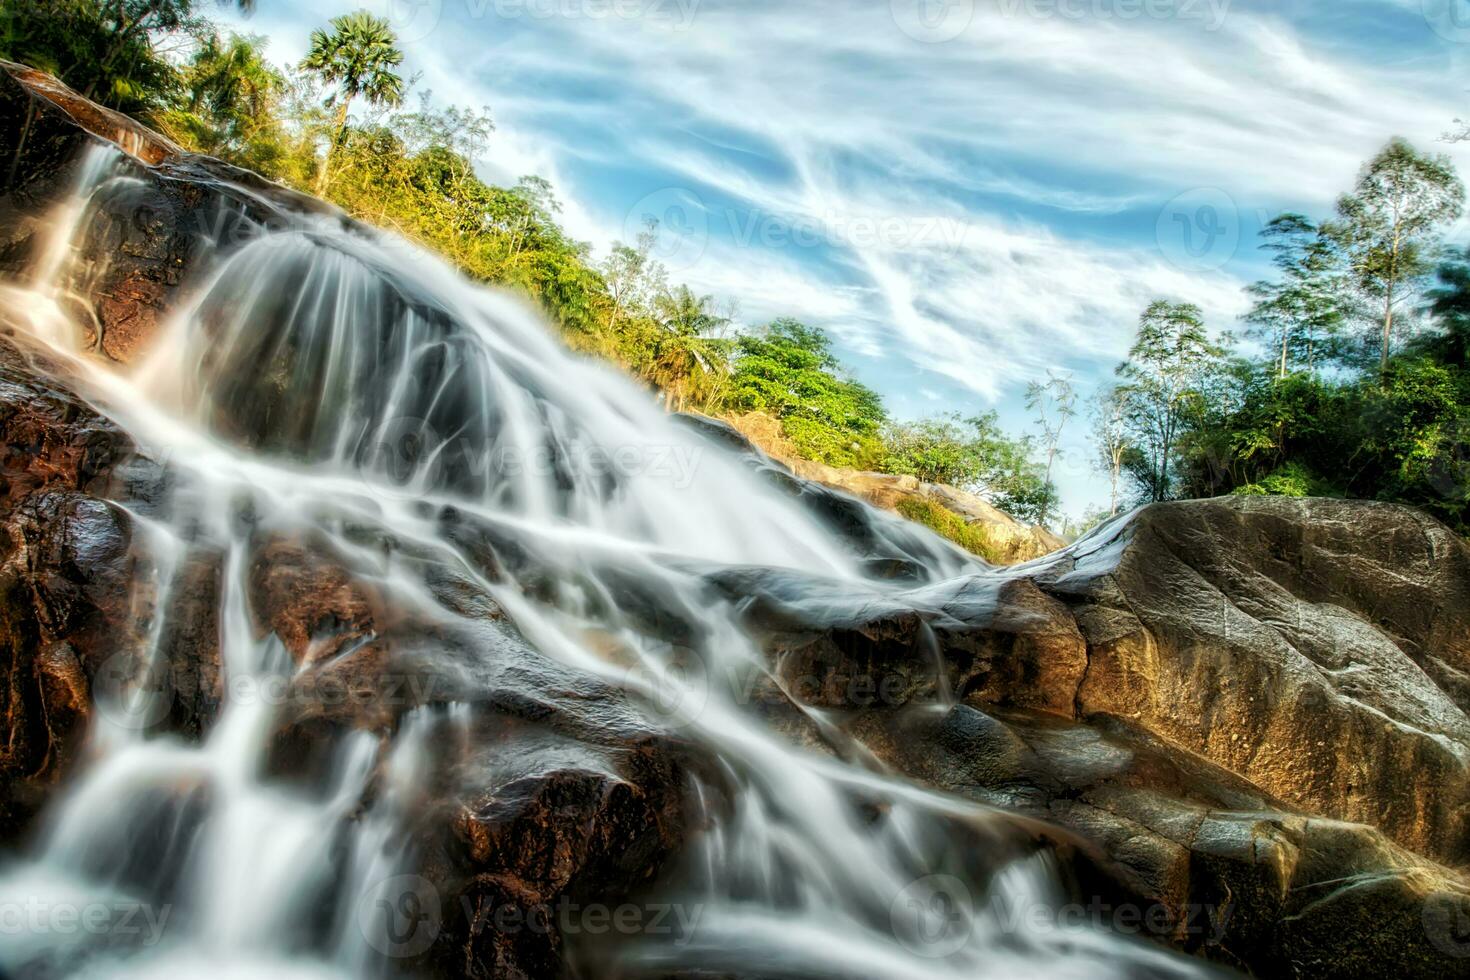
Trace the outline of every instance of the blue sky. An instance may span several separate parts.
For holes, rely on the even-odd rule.
[[[1139,311],[1156,296],[1198,303],[1216,329],[1231,329],[1245,305],[1240,288],[1264,272],[1254,238],[1264,222],[1283,209],[1324,215],[1370,155],[1394,134],[1447,153],[1470,174],[1470,146],[1436,143],[1457,116],[1470,117],[1470,0],[491,0],[262,0],[241,29],[266,36],[277,61],[299,60],[311,29],[360,6],[389,17],[401,35],[407,63],[439,102],[489,107],[498,128],[480,169],[497,182],[534,172],[555,184],[569,230],[602,254],[613,240],[630,240],[648,215],[663,220],[659,256],[676,280],[735,304],[739,321],[755,324],[786,314],[828,329],[846,363],[902,417],[997,408],[1009,429],[1025,430],[1024,385],[1053,371],[1070,372],[1085,395],[1107,380],[1127,349]],[[1092,469],[1085,417],[1074,420],[1057,477],[1069,513],[1106,500],[1105,480]]]

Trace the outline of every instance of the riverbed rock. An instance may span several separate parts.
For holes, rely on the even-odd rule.
[[[929,582],[922,571],[936,544],[868,505],[939,490],[802,473],[771,463],[773,478],[907,590],[813,579],[773,569],[711,569],[709,600],[737,604],[770,658],[770,678],[750,689],[794,736],[818,748],[829,735],[795,704],[816,708],[895,770],[953,795],[1055,828],[1048,845],[1100,869],[1082,898],[1160,908],[1152,938],[1262,976],[1463,975],[1470,890],[1465,881],[1470,780],[1470,550],[1446,528],[1414,509],[1362,502],[1237,498],[1152,505],[1050,555],[1056,541],[1007,555],[1033,561]],[[421,877],[435,889],[443,939],[412,962],[440,976],[550,977],[565,968],[565,937],[523,923],[564,903],[613,902],[659,878],[691,831],[685,790],[708,753],[682,741],[621,691],[550,661],[529,646],[480,583],[444,575],[430,587],[465,626],[453,631],[399,614],[380,578],[308,537],[261,531],[249,562],[253,624],[292,682],[273,765],[283,779],[309,778],[316,756],[352,732],[386,740],[419,711],[457,705],[464,714],[434,742],[440,760],[414,828]],[[0,736],[0,835],[13,842],[76,759],[111,663],[125,678],[145,642],[138,612],[157,600],[129,506],[145,514],[168,499],[168,468],[142,458],[119,430],[56,380],[63,372],[0,338]],[[125,181],[105,196],[68,273],[101,357],[127,362],[145,346],[206,248],[236,248],[282,210],[332,210],[217,162],[182,154],[152,133],[14,65],[0,65],[0,147],[9,163],[0,204],[0,275],[30,269],[53,211],[78,179],[78,154],[105,139],[127,156]],[[184,738],[203,737],[228,700],[218,646],[220,554],[186,555],[159,643],[168,711],[155,723]],[[444,510],[440,530],[493,583],[510,567],[531,583],[536,559],[484,522]],[[633,614],[654,625],[671,622],[652,593]],[[363,697],[329,704],[322,682]],[[496,925],[503,908],[524,925]]]
[[[81,216],[83,232],[60,275],[85,300],[93,344],[110,359],[127,363],[137,358],[156,334],[161,320],[177,301],[179,288],[204,254],[225,254],[253,239],[262,228],[278,225],[284,212],[317,213],[347,220],[329,205],[212,158],[191,154],[137,121],[91,102],[50,76],[18,64],[0,61],[0,163],[0,274],[18,276],[31,270],[58,218],[59,211],[84,178],[88,150],[116,155],[122,173],[95,197],[92,210]]]

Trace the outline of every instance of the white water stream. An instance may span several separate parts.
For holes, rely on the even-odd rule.
[[[167,610],[190,554],[221,554],[219,636],[228,690],[255,689],[296,669],[275,637],[258,637],[249,605],[249,539],[265,531],[319,536],[402,608],[431,622],[454,618],[429,585],[429,569],[447,570],[493,597],[532,646],[565,666],[627,690],[710,757],[737,788],[732,806],[714,805],[684,864],[695,869],[677,892],[692,927],[674,940],[625,943],[616,962],[580,961],[589,976],[703,969],[711,975],[908,978],[1197,976],[1194,963],[1093,927],[1033,928],[1027,909],[1060,900],[1044,857],[1009,862],[989,880],[963,880],[948,857],[953,848],[984,846],[978,808],[790,743],[738,697],[737,679],[765,666],[733,603],[710,604],[702,577],[714,566],[788,568],[876,594],[894,586],[865,577],[863,557],[728,453],[663,414],[650,396],[610,370],[572,357],[519,301],[471,284],[410,244],[306,216],[222,248],[145,360],[124,369],[88,350],[65,295],[94,200],[134,192],[138,167],[111,149],[95,149],[79,169],[81,187],[59,215],[33,281],[0,286],[0,305],[67,375],[66,381],[169,467],[171,487],[164,505],[130,507],[156,599],[145,615],[154,666],[163,655]],[[172,692],[144,683],[116,685],[90,731],[85,766],[45,814],[43,834],[26,857],[0,875],[0,908],[27,910],[24,929],[0,927],[0,965],[17,977],[375,977],[400,967],[366,915],[414,864],[404,831],[434,757],[471,723],[465,706],[435,705],[410,712],[391,741],[360,732],[336,744],[329,777],[310,787],[266,776],[266,756],[280,707],[261,697],[231,696],[202,743],[154,733]],[[448,507],[494,532],[501,566],[493,572],[443,531]],[[624,582],[637,581],[688,633],[677,648],[626,605]],[[935,538],[920,557],[931,579],[984,572]],[[57,913],[95,914],[105,928],[66,927]]]

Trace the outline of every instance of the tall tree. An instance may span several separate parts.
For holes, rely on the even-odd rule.
[[[1307,371],[1314,371],[1319,361],[1336,353],[1335,341],[1350,311],[1345,264],[1337,241],[1300,213],[1284,213],[1271,220],[1261,232],[1262,248],[1272,254],[1272,262],[1281,274],[1277,280],[1256,282],[1247,290],[1256,300],[1246,319],[1255,327],[1254,333],[1270,344],[1275,354],[1277,378],[1284,378],[1292,368],[1293,356]]]
[[[730,342],[718,334],[729,324],[729,319],[715,312],[712,297],[695,294],[686,284],[660,295],[656,302],[660,331],[655,341],[651,366],[653,382],[663,390],[666,407],[674,411],[685,410],[692,381],[699,375],[708,378],[724,373],[728,368]]]
[[[226,40],[211,32],[179,71],[182,91],[176,109],[159,115],[160,124],[182,143],[200,152],[259,165],[265,162],[254,159],[263,143],[279,142],[281,129],[277,111],[286,90],[286,78],[263,57],[263,38],[232,35]]]
[[[1126,456],[1132,445],[1128,429],[1131,393],[1127,386],[1113,385],[1100,390],[1092,402],[1093,433],[1099,452],[1099,461],[1110,478],[1110,501],[1108,517],[1116,516],[1119,508],[1121,477]]]
[[[1200,310],[1196,305],[1156,300],[1140,316],[1138,332],[1127,361],[1117,369],[1129,398],[1128,426],[1142,454],[1141,479],[1151,499],[1164,500],[1170,496],[1178,439],[1193,399],[1197,399],[1210,362],[1222,352],[1209,339]]]
[[[1068,420],[1075,416],[1077,395],[1069,376],[1049,372],[1046,382],[1032,382],[1027,386],[1026,407],[1036,413],[1035,421],[1041,432],[1043,451],[1045,455],[1044,481],[1048,486],[1052,486],[1052,473],[1055,460],[1059,452],[1060,439]],[[1048,516],[1044,508],[1039,520],[1044,524]]]
[[[1406,141],[1395,137],[1362,171],[1353,192],[1342,197],[1337,204],[1338,219],[1330,228],[1347,253],[1359,289],[1378,303],[1379,366],[1382,377],[1387,375],[1397,308],[1413,293],[1413,285],[1433,268],[1439,227],[1458,218],[1462,212],[1465,190],[1447,157],[1421,155]]]
[[[377,105],[395,106],[402,103],[405,81],[391,69],[401,64],[404,56],[397,46],[397,38],[388,22],[363,10],[332,19],[330,32],[315,29],[311,36],[311,50],[300,66],[319,75],[325,83],[337,88],[326,104],[337,109],[331,138],[318,180],[318,194],[325,191],[329,180],[332,157],[345,134],[351,103],[360,95]]]
[[[616,242],[601,270],[610,298],[606,331],[610,338],[615,337],[624,318],[641,313],[664,291],[667,279],[665,268],[651,256],[657,241],[657,222],[651,219],[638,235],[634,245]]]

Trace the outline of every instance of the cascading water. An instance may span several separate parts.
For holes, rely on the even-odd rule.
[[[93,149],[31,281],[4,288],[3,303],[78,390],[133,437],[144,454],[168,460],[169,491],[151,502],[117,501],[131,515],[148,579],[139,616],[141,654],[115,683],[100,682],[86,769],[55,803],[30,857],[0,876],[0,901],[151,911],[133,930],[7,933],[0,963],[19,976],[157,976],[194,971],[234,977],[368,977],[394,969],[370,914],[414,860],[406,829],[422,798],[433,758],[472,722],[466,705],[436,704],[409,711],[389,741],[362,732],[340,739],[320,778],[307,784],[271,777],[267,760],[281,708],[265,697],[230,696],[201,743],[148,733],[169,706],[160,673],[172,600],[199,554],[219,559],[218,645],[227,689],[260,691],[301,671],[277,638],[251,626],[250,559],[263,535],[321,542],[359,574],[380,584],[399,612],[452,632],[474,614],[443,600],[445,574],[492,598],[533,648],[562,666],[631,693],[653,720],[697,746],[733,790],[711,804],[676,885],[681,902],[699,913],[676,942],[641,941],[577,961],[585,975],[705,973],[763,977],[1196,976],[1194,964],[1094,928],[1027,930],[1026,907],[1055,900],[1045,857],[985,861],[986,812],[887,775],[854,744],[832,755],[796,747],[737,695],[755,678],[773,681],[734,600],[710,601],[711,570],[760,565],[874,597],[898,586],[867,576],[865,556],[718,446],[663,414],[649,396],[610,371],[572,358],[516,300],[474,286],[404,242],[319,217],[298,216],[220,253],[144,362],[124,370],[87,352],[88,325],[71,322],[65,289],[78,275],[71,246],[96,199],[127,192],[134,166],[111,149]],[[941,542],[875,514],[875,533],[930,580],[988,572]],[[803,709],[808,722],[839,744],[843,736],[820,712]]]

